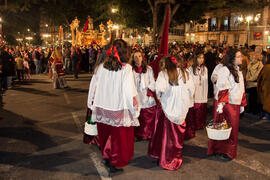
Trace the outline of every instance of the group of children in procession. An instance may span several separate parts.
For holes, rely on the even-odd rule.
[[[198,50],[193,56],[193,64],[189,67],[184,68],[181,64],[178,56],[167,56],[160,59],[160,70],[155,80],[153,69],[145,62],[142,51],[136,50],[132,52],[128,47],[126,42],[122,40],[116,40],[111,44],[104,48],[100,53],[92,79],[90,83],[88,98],[88,114],[87,119],[91,117],[91,121],[97,124],[98,135],[91,140],[99,145],[105,165],[109,167],[111,172],[119,172],[123,171],[122,167],[127,165],[134,155],[134,138],[141,140],[149,140],[148,155],[153,158],[158,159],[159,166],[168,170],[175,170],[179,169],[182,163],[182,151],[184,144],[184,139],[190,139],[196,136],[194,131],[205,128],[207,116],[208,86],[208,71],[204,63],[204,52]],[[246,104],[243,75],[238,66],[242,60],[242,55],[240,51],[236,49],[231,49],[227,51],[222,64],[217,65],[211,77],[214,87],[213,110],[213,116],[214,122],[222,121],[224,118],[232,128],[231,134],[229,140],[218,141],[209,139],[208,148],[208,155],[215,155],[220,158],[230,159],[234,159],[237,153],[238,131],[240,113],[243,111]]]

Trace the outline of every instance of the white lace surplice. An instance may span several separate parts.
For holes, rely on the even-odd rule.
[[[152,68],[151,67],[147,67],[147,72],[145,73],[137,73],[133,70],[134,79],[137,90],[141,108],[147,108],[152,107],[156,105],[155,99],[153,97],[149,96],[147,96],[147,90],[150,89],[151,91],[155,91],[155,82]]]
[[[189,70],[193,80],[195,87],[195,93],[194,102],[197,103],[207,103],[208,99],[208,71],[206,67],[204,67],[200,68],[200,70],[196,69],[196,73],[198,74],[194,75],[192,66],[191,68],[190,66]],[[202,69],[204,68],[204,70]]]
[[[132,67],[128,64],[122,67],[122,69],[117,71],[110,71],[104,68],[102,63],[98,69],[96,73],[92,78],[90,85],[88,99],[88,106],[92,111],[92,119],[94,122],[98,122],[113,126],[119,127],[122,126],[126,127],[135,126],[139,126],[138,118],[140,110],[138,95],[135,87],[133,75],[132,71]],[[137,108],[134,105],[134,99],[138,105]]]
[[[189,77],[186,83],[184,83],[182,78],[183,78],[178,68],[179,76],[178,81],[179,85],[177,86],[172,86],[169,84],[168,77],[167,73],[163,71],[160,72],[157,79],[156,84],[156,92],[159,99],[160,97],[161,106],[162,104],[162,109],[166,117],[172,122],[179,125],[183,123],[185,120],[188,111],[191,106],[192,108],[194,92],[195,89],[193,81],[190,75],[191,74],[186,73],[186,77],[187,75]]]
[[[237,67],[238,74],[239,78],[239,83],[236,83],[233,76],[230,72],[228,68],[225,66],[224,66],[217,71],[218,77],[216,85],[217,91],[217,95],[219,92],[220,91],[228,89],[229,91],[229,103],[231,104],[240,105],[242,101],[243,95],[245,91],[244,86],[244,81],[243,76],[241,71],[239,71],[239,67]],[[216,98],[217,98],[217,96],[215,97]]]

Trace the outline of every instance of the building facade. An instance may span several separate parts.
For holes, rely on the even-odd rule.
[[[231,46],[245,46],[247,43],[249,46],[254,45],[261,46],[265,48],[270,45],[270,6],[266,6],[252,14],[242,14],[239,12],[232,12],[229,10],[222,10],[222,15],[217,16],[218,13],[214,12],[207,12],[203,18],[207,21],[203,24],[199,24],[194,22],[186,23],[185,26],[185,42],[197,43],[196,42],[203,44],[204,43],[209,43],[217,45],[225,44]]]

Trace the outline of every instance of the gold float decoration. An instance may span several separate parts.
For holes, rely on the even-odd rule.
[[[79,26],[80,22],[77,18],[77,17],[74,19],[70,25],[71,32],[72,36],[72,46],[86,46],[91,44],[94,42],[99,45],[102,46],[106,45],[108,42],[106,38],[106,35],[107,37],[109,33],[107,31],[105,26],[101,23],[99,26],[99,31],[94,29],[93,23],[93,19],[89,16],[88,17],[88,28],[84,33],[83,29],[82,31],[79,31]],[[113,24],[111,20],[110,19],[107,23],[108,27],[108,29],[110,32]]]

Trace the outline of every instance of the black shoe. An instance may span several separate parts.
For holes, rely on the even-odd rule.
[[[140,142],[144,140],[145,139],[140,138],[136,138],[135,142]]]
[[[111,166],[109,159],[103,159],[102,162],[106,167],[110,168]]]
[[[114,166],[110,166],[110,173],[115,173],[113,174],[117,173],[118,174],[123,172],[124,170],[121,168],[117,168]]]
[[[231,161],[232,159],[225,154],[221,154],[220,156],[220,160],[221,159],[225,161]]]

